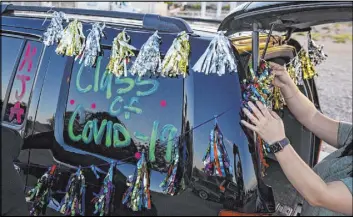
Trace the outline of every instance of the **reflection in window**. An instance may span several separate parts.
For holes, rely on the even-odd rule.
[[[4,121],[9,122],[16,125],[20,125],[23,123],[28,105],[32,87],[35,78],[40,57],[42,48],[43,45],[39,42],[31,41],[27,41],[24,48],[22,55],[20,59],[14,79],[13,85],[11,89],[9,100],[7,104],[4,119]]]
[[[1,66],[1,98],[0,111],[2,111],[2,106],[4,102],[6,93],[11,81],[10,81],[16,62],[17,59],[20,54],[20,50],[23,40],[21,39],[10,37],[5,36],[1,36],[1,57],[2,61]]]

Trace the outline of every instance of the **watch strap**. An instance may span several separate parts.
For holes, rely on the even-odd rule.
[[[290,142],[288,138],[285,138],[277,142],[270,146],[270,149],[272,153],[276,153],[282,150],[283,150],[284,147],[290,144]]]

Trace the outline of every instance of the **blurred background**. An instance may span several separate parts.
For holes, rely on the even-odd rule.
[[[316,79],[322,112],[334,119],[343,121],[352,122],[352,22],[340,23],[317,26],[312,29],[312,37],[317,43],[324,45],[324,50],[328,55],[328,59],[316,68],[319,75]],[[174,16],[184,18],[200,18],[206,20],[207,26],[204,21],[203,23],[193,22],[192,29],[195,25],[216,31],[219,24],[226,16],[231,11],[245,2],[148,2],[63,2],[11,2],[9,3],[27,6],[45,6],[57,8],[74,8],[119,11],[142,13],[151,13],[166,16]],[[299,41],[305,48],[307,44],[307,38],[306,33],[296,33],[293,37]],[[335,149],[325,144],[321,147],[326,154],[322,154],[320,158],[324,157]],[[212,20],[212,23],[207,23],[207,20]]]

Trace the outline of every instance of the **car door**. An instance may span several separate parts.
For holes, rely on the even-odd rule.
[[[36,38],[20,35],[22,34],[13,34],[4,30],[1,35],[1,53],[2,59],[1,70],[2,72],[1,76],[2,80],[1,87],[1,126],[3,130],[2,143],[2,154],[10,155],[14,162],[15,167],[20,174],[24,184],[27,186],[28,162],[31,151],[25,148],[26,138],[30,132],[31,124],[33,116],[33,107],[36,107],[38,92],[39,79],[38,76],[41,66],[40,61],[42,60],[43,46]],[[3,175],[6,175],[6,170],[3,170]]]

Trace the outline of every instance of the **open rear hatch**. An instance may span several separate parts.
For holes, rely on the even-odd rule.
[[[229,35],[236,32],[249,31],[253,31],[253,23],[257,23],[259,29],[266,30],[271,29],[271,25],[274,24],[273,31],[308,31],[312,26],[329,23],[352,21],[352,2],[251,2],[249,3],[244,3],[236,8],[223,20],[219,27],[218,31],[227,31],[228,36]]]
[[[352,21],[352,2],[248,2],[239,6],[226,17],[219,26],[218,31],[225,31],[228,36],[236,33],[252,31],[252,64],[254,71],[257,71],[259,60],[259,44],[260,40],[259,33],[264,30],[269,30],[268,38],[266,43],[265,50],[270,39],[272,31],[281,32],[286,32],[289,39],[291,32],[310,31],[312,26],[330,23]],[[273,212],[273,210],[268,208],[272,205],[273,195],[272,188],[267,186],[264,182],[259,173],[261,165],[261,162],[257,159],[257,168],[255,168],[258,180],[258,200],[264,208],[265,212]],[[229,215],[229,213],[222,213],[221,211],[220,215]],[[256,154],[258,159],[259,150],[256,150]],[[234,210],[230,215],[235,215]],[[293,209],[290,215],[295,213]]]

